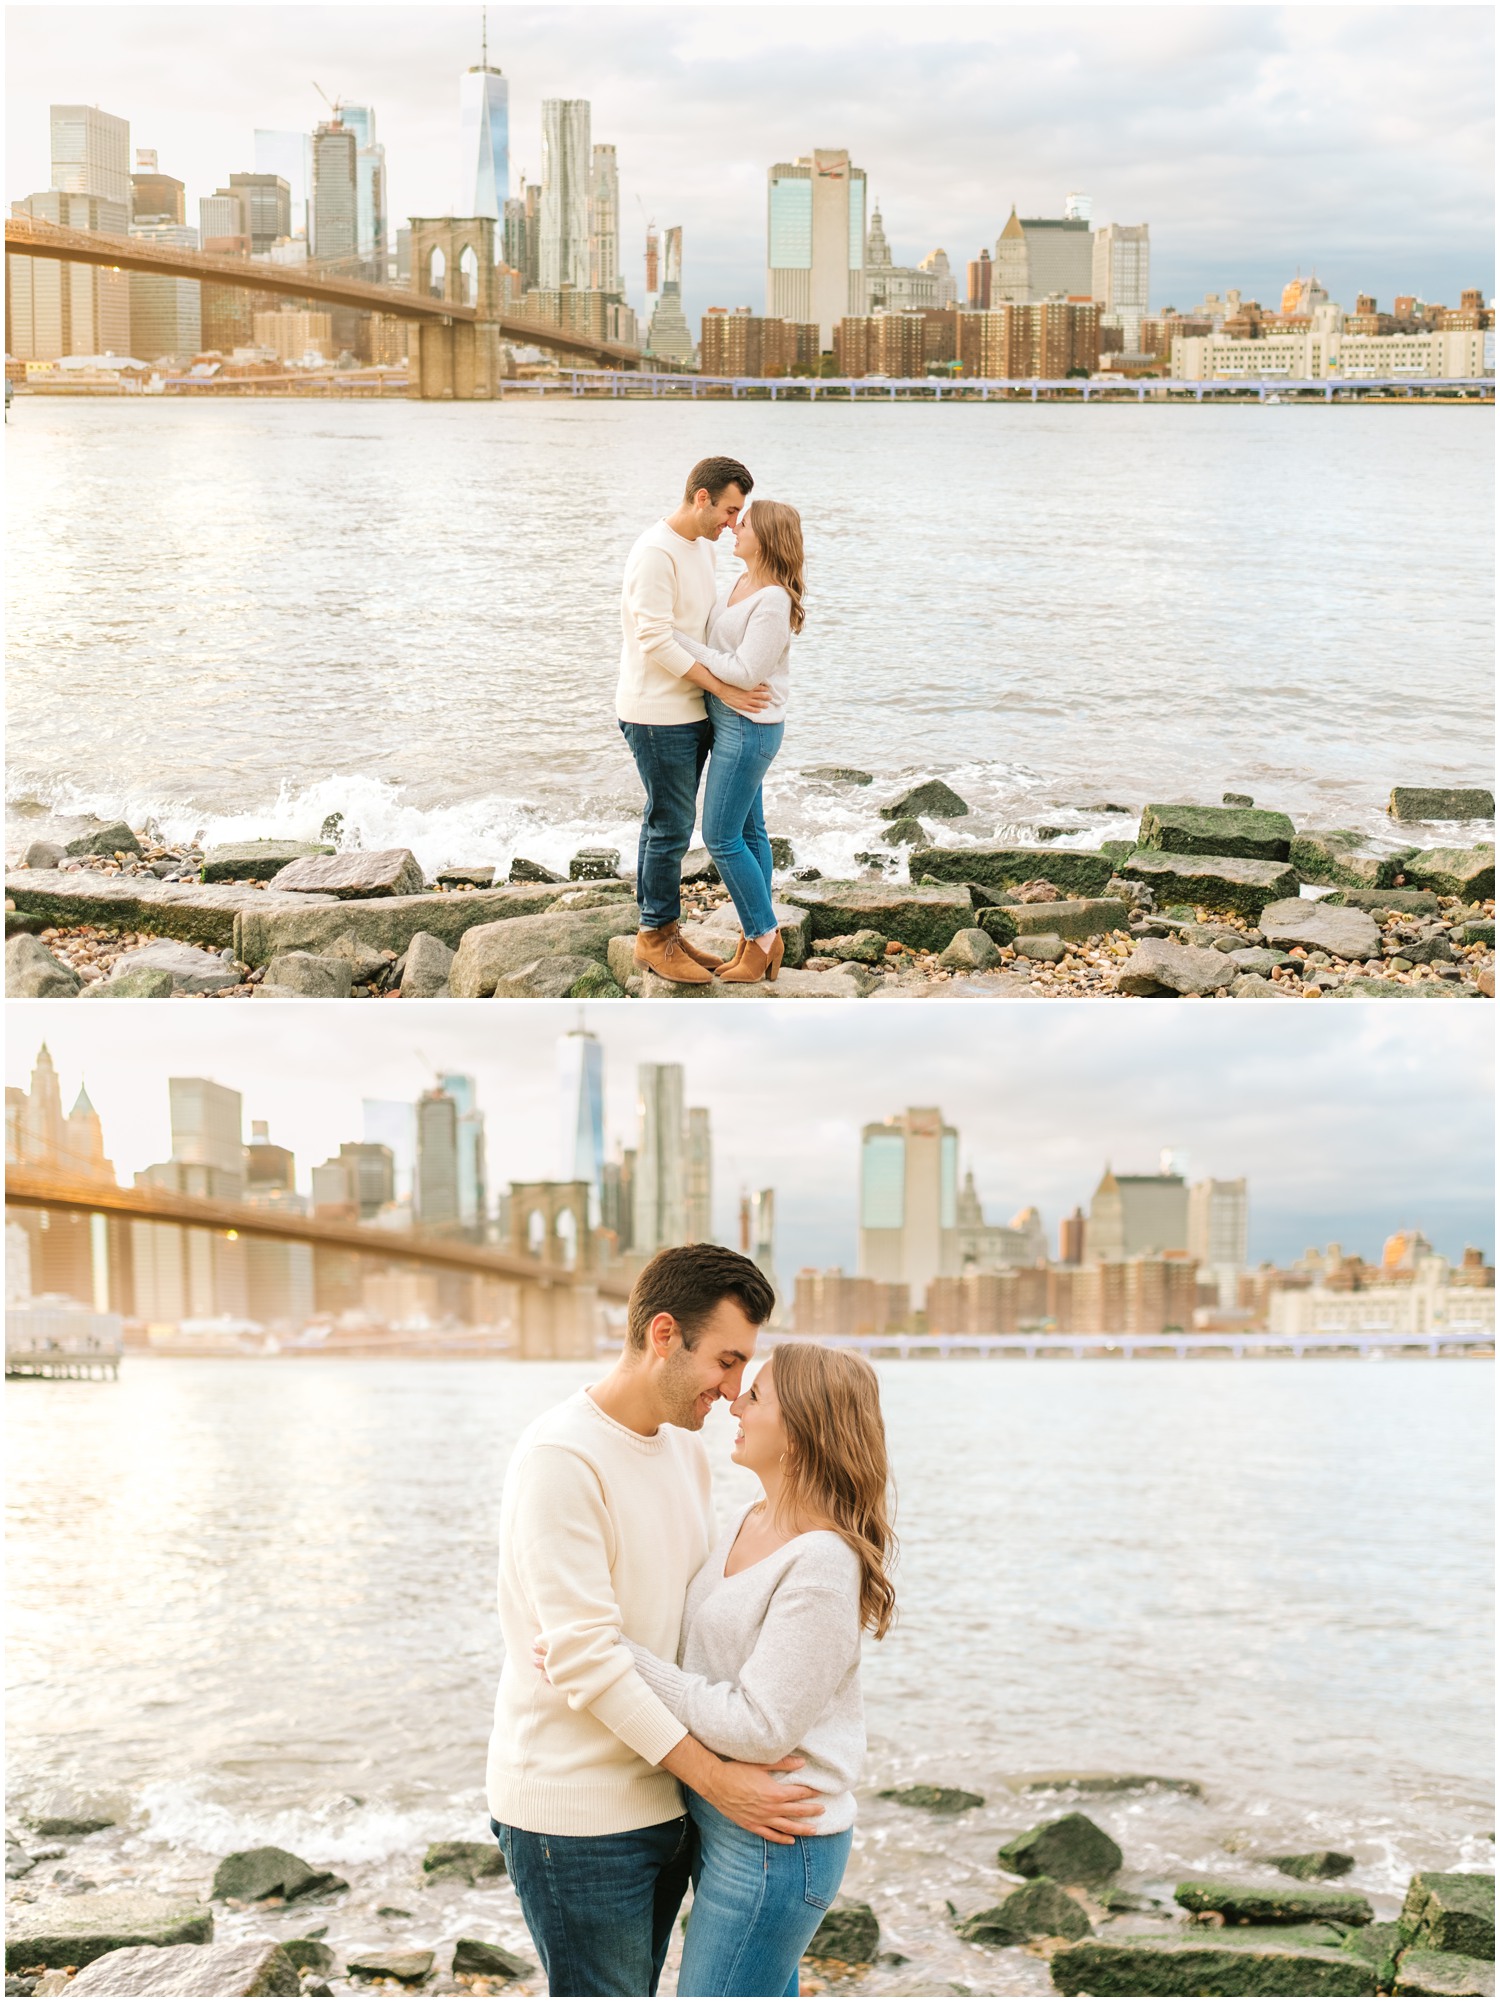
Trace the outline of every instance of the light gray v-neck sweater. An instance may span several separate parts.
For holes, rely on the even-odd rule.
[[[627,1638],[643,1681],[696,1738],[718,1754],[764,1764],[796,1752],[807,1764],[786,1779],[813,1787],[829,1797],[815,1833],[832,1835],[850,1827],[855,1817],[854,1787],[862,1770],[866,1744],[860,1677],[860,1560],[835,1532],[815,1531],[794,1538],[770,1556],[729,1578],[723,1569],[745,1514],[739,1513],[687,1589],[679,1667],[659,1659]]]

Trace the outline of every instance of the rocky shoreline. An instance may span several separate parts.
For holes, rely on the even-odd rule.
[[[830,882],[778,841],[777,917],[787,951],[775,985],[678,987],[634,965],[635,888],[617,849],[580,849],[564,876],[518,856],[501,885],[490,867],[445,869],[429,882],[411,852],[268,840],[217,848],[173,847],[121,822],[92,827],[69,843],[33,842],[6,878],[7,992],[14,998],[981,998],[1494,998],[1494,846],[1401,847],[1376,855],[1348,832],[1297,830],[1289,818],[1232,795],[1224,806],[1148,805],[1133,837],[1095,848],[954,844],[940,838],[968,809],[944,782],[932,780],[888,803],[885,846],[862,853],[859,879]],[[703,948],[731,954],[739,928],[710,858],[697,849],[683,863],[684,929]],[[1446,812],[1494,815],[1490,794],[1396,789],[1392,817]]]
[[[802,1968],[802,1993],[982,1994],[1023,1992],[994,1954],[1019,1949],[1059,1994],[1484,1996],[1494,1994],[1494,1876],[1486,1872],[1421,1870],[1411,1877],[1395,1916],[1384,1921],[1356,1883],[1356,1857],[1330,1848],[1266,1854],[1241,1841],[1234,1873],[1143,1879],[1096,1814],[1129,1831],[1129,1796],[1203,1790],[1196,1781],[1161,1776],[1064,1773],[1009,1782],[1020,1797],[1058,1795],[1090,1803],[1043,1819],[999,1843],[987,1902],[946,1905],[950,1935],[978,1953],[982,1987],[935,1979],[883,1934],[880,1913],[866,1899],[840,1895],[821,1924]],[[546,1985],[516,1918],[501,1907],[481,1927],[448,1924],[436,1946],[402,1905],[375,1906],[384,1943],[331,1945],[328,1936],[352,1895],[348,1881],[277,1846],[227,1854],[198,1893],[103,1890],[67,1866],[38,1886],[44,1862],[84,1855],[69,1845],[112,1825],[109,1815],[71,1809],[31,1814],[7,1829],[7,1995],[108,1996],[143,1994],[318,1995],[379,1991],[455,1995],[542,1995]],[[411,1865],[412,1891],[501,1889],[505,1866],[493,1841],[433,1842]],[[944,1828],[986,1805],[982,1794],[925,1783],[884,1790],[879,1798],[934,1824],[926,1846],[942,1853]],[[352,1913],[340,1937],[370,1929],[368,1919]]]

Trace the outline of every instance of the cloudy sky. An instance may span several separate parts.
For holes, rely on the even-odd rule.
[[[540,172],[539,101],[552,95],[589,98],[595,138],[619,147],[626,282],[641,304],[644,216],[685,227],[686,307],[762,303],[766,167],[819,146],[846,146],[871,177],[897,261],[913,262],[940,244],[958,269],[996,236],[1014,202],[1024,214],[1057,214],[1068,189],[1091,193],[1095,220],[1151,223],[1154,303],[1185,307],[1228,285],[1271,301],[1296,270],[1315,271],[1346,305],[1365,289],[1387,304],[1397,291],[1454,302],[1465,285],[1493,290],[1493,9],[1480,6],[1302,6],[747,6],[724,8],[541,5],[490,8],[490,57],[510,78],[513,171]],[[195,203],[232,171],[251,168],[255,127],[309,129],[324,111],[315,88],[376,108],[395,215],[450,212],[455,202],[458,74],[479,56],[478,6],[25,5],[8,9],[8,200],[48,185],[48,104],[88,101],[130,119],[132,145],[153,146]]]
[[[1054,1240],[1059,1218],[1087,1201],[1106,1160],[1121,1172],[1155,1172],[1163,1147],[1187,1150],[1192,1177],[1250,1178],[1253,1258],[1291,1259],[1307,1244],[1335,1240],[1374,1258],[1391,1228],[1420,1224],[1446,1255],[1493,1243],[1492,1027],[1487,1011],[1428,1004],[1118,1008],[1073,1003],[624,1008],[601,1003],[583,1012],[605,1047],[607,1139],[634,1144],[636,1064],[681,1061],[688,1103],[708,1105],[714,1125],[717,1234],[734,1243],[741,1186],[778,1189],[778,1265],[785,1276],[805,1264],[855,1266],[859,1127],[915,1104],[937,1105],[960,1132],[962,1151],[993,1222],[1035,1202]],[[69,1104],[84,1079],[121,1178],[170,1154],[165,1077],[203,1075],[243,1093],[245,1120],[267,1118],[273,1140],[294,1149],[304,1192],[310,1167],[362,1133],[361,1099],[414,1099],[439,1070],[474,1074],[486,1123],[491,1185],[559,1174],[556,1042],[581,1016],[576,1004],[402,1006],[78,1004],[10,1003],[6,1082],[25,1084],[39,1042],[48,1041]]]

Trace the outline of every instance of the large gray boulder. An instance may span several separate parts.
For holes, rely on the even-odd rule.
[[[22,933],[7,938],[5,947],[6,995],[13,999],[69,998],[78,994],[82,985],[78,976],[33,936]]]
[[[214,1937],[212,1912],[192,1898],[162,1896],[134,1891],[40,1898],[32,1903],[9,1902],[6,1911],[6,1971],[37,1965],[82,1967],[123,1947],[205,1944]]]
[[[141,1946],[118,1949],[90,1963],[65,1991],[71,1996],[123,1997],[146,1996],[213,1997],[298,1996],[302,1991],[297,1967],[279,1942],[266,1939],[207,1945]]]
[[[472,1885],[480,1879],[504,1875],[504,1860],[497,1841],[480,1842],[464,1840],[448,1840],[429,1845],[423,1857],[423,1873],[429,1878],[457,1877]]]
[[[814,947],[818,941],[871,929],[911,947],[941,952],[958,932],[974,926],[973,901],[967,890],[961,887],[919,887],[873,882],[825,881],[789,884],[783,893],[787,902],[807,910]]]
[[[722,962],[733,957],[741,936],[738,918],[732,904],[726,903],[717,907],[702,918],[682,923],[682,935],[700,950],[713,954]],[[784,966],[790,968],[800,967],[808,954],[812,933],[809,912],[797,903],[778,897],[772,903],[773,914],[783,942]]]
[[[412,939],[406,950],[399,991],[404,998],[431,998],[449,993],[449,978],[454,957],[454,951],[441,940],[426,932],[419,932]]]
[[[880,1932],[877,1916],[867,1903],[839,1896],[828,1910],[806,1951],[810,1957],[860,1964],[873,1962],[878,1951]]]
[[[306,857],[330,855],[335,852],[329,845],[277,839],[215,845],[205,852],[199,875],[202,882],[233,881],[269,882],[285,868]]]
[[[1413,1947],[1401,1954],[1396,1965],[1390,1992],[1399,1997],[1486,1997],[1495,1995],[1495,1965],[1493,1961]]]
[[[1113,898],[1075,898],[1043,903],[1005,905],[1018,936],[1040,932],[1072,940],[1085,940],[1127,928],[1130,911],[1124,902]]]
[[[289,952],[277,956],[266,966],[264,985],[312,998],[348,998],[353,991],[352,967],[347,959],[332,955],[316,955],[303,952]]]
[[[1052,1984],[1062,1994],[1096,1996],[1274,1996],[1305,1997],[1374,1995],[1378,1992],[1376,1968],[1335,1943],[1321,1944],[1257,1930],[1239,1934],[1192,1929],[1181,1933],[1121,1934],[1082,1940],[1059,1949],[1049,1961]]]
[[[940,955],[940,963],[949,968],[966,971],[982,971],[999,962],[999,950],[985,930],[976,926],[971,926],[956,933]]]
[[[97,925],[181,939],[213,948],[233,946],[236,958],[246,959],[237,937],[237,922],[248,914],[325,907],[337,914],[336,899],[323,897],[283,898],[258,885],[160,881],[150,876],[111,875],[96,871],[16,871],[7,879],[6,892],[19,911],[59,926]],[[340,928],[348,929],[347,915]]]
[[[474,927],[463,934],[450,975],[450,992],[460,998],[491,997],[500,979],[546,956],[588,957],[606,964],[609,939],[634,934],[639,926],[639,907],[628,898],[615,898],[599,909],[521,917]]]
[[[117,821],[86,833],[68,842],[64,852],[71,857],[97,856],[106,857],[122,854],[135,855],[141,853],[139,840],[126,823]]]
[[[1219,1913],[1226,1924],[1275,1925],[1319,1920],[1350,1926],[1368,1925],[1375,1914],[1363,1893],[1277,1884],[1262,1885],[1218,1878],[1200,1878],[1181,1881],[1174,1892],[1177,1903],[1192,1913]]]
[[[83,986],[79,998],[140,999],[170,999],[177,990],[171,974],[160,968],[141,968],[122,974],[117,971],[105,979]]]
[[[1412,1877],[1398,1922],[1404,1938],[1411,1944],[1493,1960],[1495,1956],[1495,1903],[1493,1873],[1446,1873],[1424,1872]]]
[[[1268,946],[1285,948],[1294,945],[1325,951],[1344,960],[1365,960],[1381,955],[1380,929],[1368,913],[1346,907],[1330,906],[1320,901],[1292,898],[1265,906],[1257,922]]]
[[[569,876],[572,881],[595,881],[612,879],[618,876],[621,858],[619,849],[600,846],[581,849],[570,859]]]
[[[1087,1816],[1078,1811],[1038,1825],[1002,1845],[998,1852],[999,1867],[1028,1878],[1046,1876],[1063,1885],[1089,1885],[1103,1883],[1120,1869],[1124,1858],[1117,1844]]]
[[[1355,1858],[1345,1853],[1323,1849],[1268,1857],[1267,1862],[1283,1874],[1308,1882],[1338,1879],[1346,1875],[1355,1867]]]
[[[388,1979],[403,1983],[422,1981],[431,1971],[436,1956],[428,1950],[396,1950],[373,1948],[346,1954],[345,1959],[348,1972],[365,1980]]]
[[[1143,881],[1152,892],[1158,910],[1176,903],[1256,918],[1267,903],[1296,896],[1300,885],[1296,872],[1289,864],[1272,861],[1137,850],[1122,867],[1125,875]]]
[[[1105,853],[1043,847],[975,847],[953,849],[925,848],[915,860],[915,871],[921,878],[946,883],[970,883],[1001,892],[1040,878],[1052,882],[1065,896],[1084,898],[1101,896],[1115,868]]]
[[[1230,807],[1202,807],[1185,804],[1152,804],[1145,807],[1139,824],[1138,848],[1181,854],[1286,862],[1295,829],[1292,822],[1285,814],[1252,808]]]
[[[213,1900],[227,1899],[249,1904],[277,1896],[287,1901],[330,1894],[349,1889],[348,1884],[330,1872],[316,1870],[298,1856],[274,1845],[228,1854],[217,1867],[210,1895]]]
[[[879,808],[880,817],[889,821],[925,815],[932,818],[952,819],[966,816],[970,811],[969,805],[950,787],[940,780],[930,780],[914,786]]]
[[[452,1958],[452,1972],[456,1976],[465,1974],[497,1978],[503,1981],[517,1980],[535,1971],[534,1964],[500,1946],[470,1938],[460,1938],[455,1945]]]
[[[1493,820],[1495,816],[1494,792],[1480,788],[1420,787],[1396,786],[1392,789],[1388,807],[1389,816],[1398,821],[1446,821]]]
[[[998,1905],[975,1913],[957,1923],[959,1937],[974,1944],[1005,1947],[1019,1945],[1036,1938],[1080,1939],[1092,1933],[1092,1925],[1084,1908],[1053,1880],[1043,1875],[1015,1891]]]
[[[1242,972],[1229,955],[1213,949],[1183,945],[1167,939],[1143,939],[1121,967],[1117,977],[1118,992],[1133,996],[1159,996],[1165,994],[1200,996],[1227,989]]]
[[[1405,915],[1438,917],[1442,911],[1439,897],[1430,891],[1395,887],[1375,890],[1343,888],[1326,900],[1331,904],[1378,914],[1394,912]]]
[[[118,1815],[107,1803],[81,1796],[68,1789],[55,1789],[34,1800],[25,1812],[24,1821],[39,1835],[49,1838],[72,1838],[86,1836],[118,1825]]]
[[[272,898],[268,892],[237,892],[243,896],[259,896],[263,904],[247,911],[233,929],[235,957],[251,966],[260,965],[282,951],[328,952],[351,931],[365,946],[403,954],[416,934],[424,932],[455,948],[465,932],[478,925],[542,913],[553,908],[565,888],[521,885],[462,893],[434,893],[339,903],[333,899]]]
[[[46,840],[36,840],[29,844],[20,859],[19,866],[24,869],[55,869],[67,852],[63,844]]]
[[[409,849],[398,848],[374,851],[353,850],[305,856],[287,865],[273,877],[267,887],[280,894],[307,892],[357,900],[421,893],[426,882],[420,865]]]
[[[552,999],[576,997],[576,989],[592,975],[604,971],[597,960],[585,955],[560,954],[541,957],[525,966],[512,970],[497,979],[493,992],[494,998]]]
[[[568,879],[564,876],[549,869],[544,865],[517,855],[510,865],[508,880],[511,885],[534,884],[564,884]]]
[[[1366,850],[1365,837],[1353,830],[1300,831],[1292,841],[1288,858],[1302,882],[1321,886],[1333,885],[1362,890],[1382,888],[1392,884],[1410,848],[1394,853],[1375,854]]]
[[[136,972],[159,971],[169,975],[174,991],[191,994],[218,992],[239,984],[240,978],[234,967],[219,955],[177,940],[161,939],[131,950],[115,961],[110,979],[118,979]]]
[[[1423,851],[1404,860],[1402,870],[1406,883],[1416,888],[1429,890],[1440,896],[1459,897],[1471,902],[1492,898],[1495,893],[1495,850],[1492,843],[1466,849],[1445,848]]]

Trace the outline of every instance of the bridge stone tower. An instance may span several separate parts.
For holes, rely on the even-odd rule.
[[[504,366],[496,321],[500,312],[498,273],[495,260],[495,221],[490,218],[410,218],[411,288],[418,295],[476,309],[477,321],[411,322],[408,338],[409,397],[420,399],[484,400],[496,397]]]
[[[597,1289],[577,1277],[597,1270],[596,1248],[589,1222],[590,1184],[584,1181],[515,1183],[509,1188],[510,1248],[514,1254],[538,1259],[543,1266],[574,1282],[554,1285],[526,1281],[520,1287],[520,1353],[525,1357],[564,1358],[593,1356],[599,1315]]]

